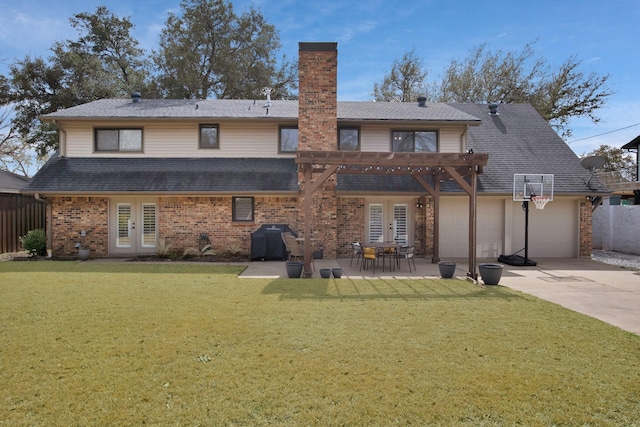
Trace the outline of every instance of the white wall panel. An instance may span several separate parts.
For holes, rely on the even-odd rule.
[[[578,257],[579,209],[577,200],[557,198],[553,202],[549,202],[543,210],[537,210],[530,202],[529,221],[529,237],[528,254],[530,258],[565,257]],[[479,197],[477,216],[477,258],[496,258],[500,255],[514,253],[524,248],[525,216],[520,203],[508,200],[505,205],[502,199]],[[468,197],[442,197],[440,219],[440,258],[452,257],[468,257]],[[504,253],[505,249],[503,245],[504,239],[505,219],[511,215],[510,240],[506,246],[509,253]],[[505,212],[506,208],[512,212]]]

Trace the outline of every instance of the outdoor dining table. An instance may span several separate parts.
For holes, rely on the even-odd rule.
[[[400,250],[404,245],[399,243],[393,242],[372,242],[370,243],[362,244],[362,247],[372,247],[377,249],[381,248],[385,250],[390,249],[394,249],[393,253],[395,254],[394,258],[390,264],[390,271],[395,271],[396,264],[399,264],[397,258]],[[384,270],[384,258],[383,260],[383,272]]]

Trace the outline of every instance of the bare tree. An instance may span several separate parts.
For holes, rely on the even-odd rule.
[[[406,102],[415,101],[420,96],[426,96],[427,92],[425,81],[428,72],[423,68],[422,60],[416,56],[414,50],[404,52],[401,59],[394,60],[390,72],[385,74],[382,82],[375,82],[372,94],[373,98],[377,101],[388,101]]]
[[[476,48],[462,61],[452,60],[442,79],[433,85],[438,89],[433,92],[435,100],[445,102],[478,102],[523,103],[531,104],[550,125],[564,138],[571,137],[572,131],[568,126],[570,118],[589,117],[595,124],[600,120],[595,113],[605,105],[607,98],[613,93],[606,86],[609,77],[580,71],[581,62],[574,56],[569,57],[562,65],[554,69],[547,60],[537,55],[533,48],[533,44],[529,43],[519,52],[488,51],[486,43]]]

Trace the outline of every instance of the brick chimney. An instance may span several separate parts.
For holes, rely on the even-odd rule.
[[[337,42],[299,42],[299,90],[298,113],[298,150],[327,151],[337,151]],[[334,259],[337,252],[337,199],[335,191],[337,180],[335,173],[313,194],[311,213],[311,237],[322,246],[313,249],[324,249],[324,257]],[[302,184],[299,199],[301,225],[304,218],[304,186]],[[299,181],[304,183],[304,175],[300,172]]]
[[[314,150],[318,151],[337,150],[337,42],[299,42],[299,79],[298,146],[299,150]]]

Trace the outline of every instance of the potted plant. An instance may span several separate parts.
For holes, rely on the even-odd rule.
[[[442,278],[452,278],[455,273],[456,265],[456,263],[452,261],[440,261],[438,263],[440,274]]]
[[[487,285],[497,285],[500,280],[504,266],[502,264],[492,263],[480,263],[479,266],[479,271],[483,281]]]

